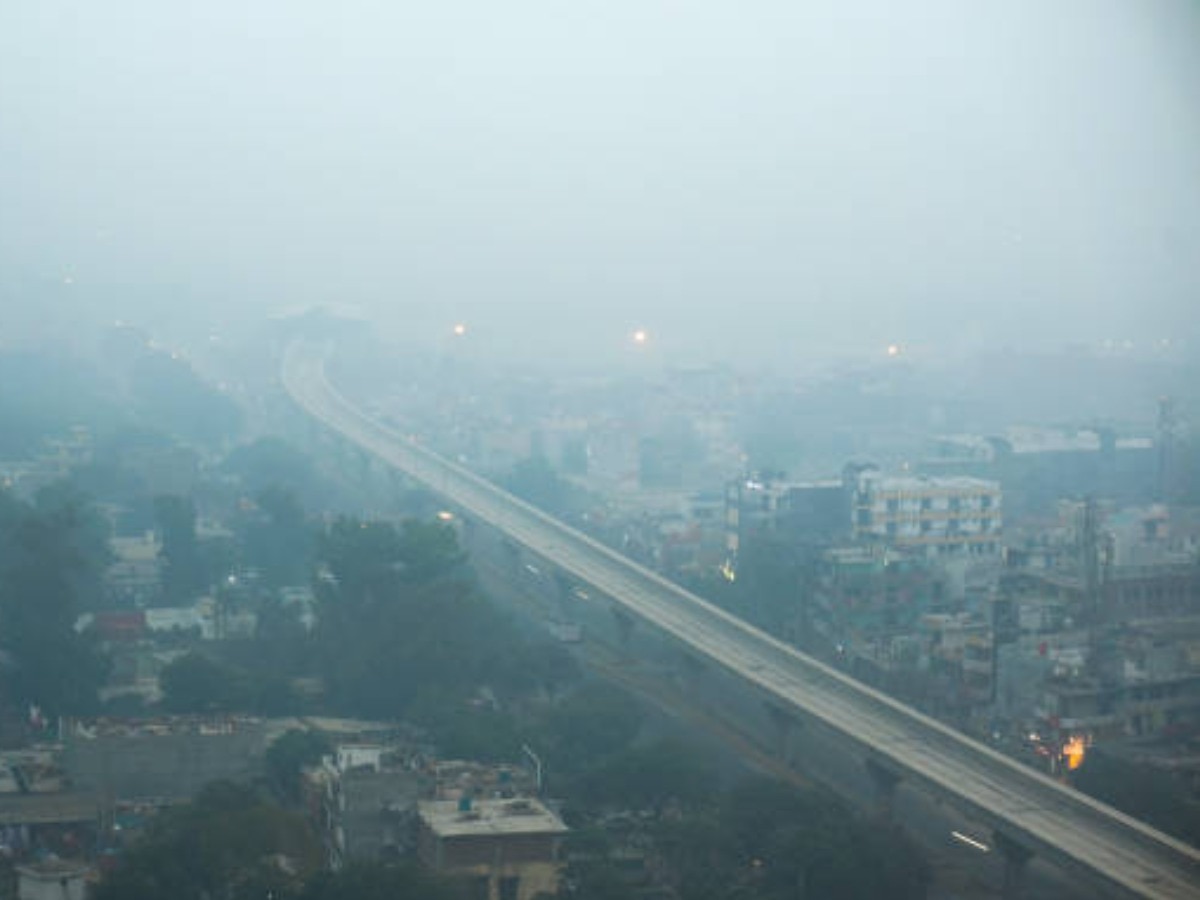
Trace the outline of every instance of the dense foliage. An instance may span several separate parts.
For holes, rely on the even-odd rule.
[[[27,707],[37,707],[49,718],[62,713],[85,713],[95,709],[97,692],[108,666],[89,638],[76,632],[75,623],[87,599],[99,595],[102,571],[109,560],[101,526],[82,497],[54,492],[41,496],[39,504],[31,507],[0,492],[0,648],[4,653],[0,674],[8,701],[20,713]]]
[[[321,848],[307,821],[300,815],[278,807],[250,788],[220,781],[209,786],[192,803],[164,812],[153,822],[148,833],[124,855],[118,868],[107,876],[95,889],[92,900],[204,900],[215,897],[243,900],[272,896],[279,898],[296,896],[306,880],[321,864]]]
[[[1147,764],[1128,761],[1099,749],[1089,751],[1082,767],[1073,774],[1072,782],[1078,789],[1123,811],[1193,844],[1200,847],[1200,802],[1184,781],[1173,773],[1154,768]]]

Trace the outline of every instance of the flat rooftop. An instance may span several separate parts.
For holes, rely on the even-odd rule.
[[[473,800],[469,810],[460,809],[460,801],[452,800],[421,801],[418,806],[421,821],[440,837],[488,836],[526,834],[563,834],[570,831],[559,817],[538,800],[533,798]]]
[[[0,827],[32,825],[72,824],[98,821],[102,806],[101,798],[98,794],[72,791],[40,794],[20,794],[0,796]]]
[[[1000,482],[967,476],[906,476],[870,474],[863,476],[862,480],[872,485],[875,489],[883,492],[896,491],[919,493],[935,491],[1000,492]]]

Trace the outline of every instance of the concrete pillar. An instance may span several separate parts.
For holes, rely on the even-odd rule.
[[[784,762],[790,765],[792,761],[792,738],[802,725],[801,720],[794,712],[774,702],[768,700],[763,702],[774,732],[775,744],[775,750],[779,758]]]
[[[708,676],[709,670],[705,660],[687,648],[680,647],[678,651],[678,656],[673,666],[676,681],[681,692],[697,710],[711,710],[713,705]]]
[[[611,609],[616,624],[618,641],[622,649],[627,649],[633,634],[636,621],[631,614],[622,607],[614,605]]]
[[[1025,895],[1025,874],[1028,863],[1033,856],[1033,851],[1002,832],[997,830],[994,834],[994,844],[1004,858],[1004,866],[1002,896],[1008,900],[1017,900]]]
[[[877,815],[885,822],[891,822],[893,818],[896,787],[901,781],[900,774],[886,764],[874,758],[869,757],[865,764],[872,781],[874,788]]]

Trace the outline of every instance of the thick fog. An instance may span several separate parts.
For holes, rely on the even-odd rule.
[[[893,342],[938,350],[1029,341],[1052,343],[1200,338],[1200,7],[1189,0],[964,2],[635,0],[399,3],[260,0],[56,2],[5,3],[0,28],[0,315],[6,323],[88,313],[207,323],[328,303],[435,341],[461,320],[482,348],[556,358],[613,356],[638,327],[666,352],[693,359],[872,352]]]

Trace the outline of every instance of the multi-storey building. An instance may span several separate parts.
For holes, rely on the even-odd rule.
[[[775,481],[765,478],[750,477],[727,482],[725,490],[725,546],[727,559],[735,565],[744,542],[760,534],[775,533],[799,541],[821,541],[844,537],[847,531],[848,496],[841,479],[803,482]]]
[[[485,900],[532,900],[535,896],[556,894],[562,866],[561,843],[568,830],[557,815],[535,798],[474,800],[463,798],[458,801],[429,800],[419,802],[418,856],[429,868],[466,882],[470,896]]]
[[[1001,490],[997,482],[968,477],[884,476],[873,469],[858,474],[854,488],[852,533],[856,539],[897,547],[925,549],[930,555],[966,553],[993,554],[999,550],[1002,527]]]

